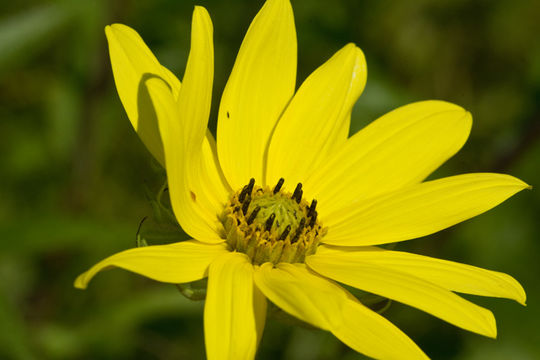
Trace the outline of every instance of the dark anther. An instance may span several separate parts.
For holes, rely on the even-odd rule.
[[[268,218],[266,221],[265,225],[265,229],[266,231],[270,231],[271,229],[276,216],[275,215],[273,212]]]
[[[296,202],[299,204],[300,204],[302,197],[303,193],[302,189],[299,194],[296,198]]]
[[[239,212],[241,208],[240,206],[236,206],[233,211],[235,212]]]
[[[318,211],[314,211],[312,216],[310,222],[309,226],[312,227],[314,226],[317,218],[318,213],[316,212]]]
[[[245,201],[243,203],[242,207],[242,211],[244,215],[247,215],[248,208],[250,204],[251,200],[251,195],[248,194]]]
[[[273,194],[277,194],[280,190],[283,185],[284,181],[284,178],[280,178],[278,181],[278,182],[274,188],[273,193]]]
[[[302,184],[300,183],[298,183],[296,187],[292,196],[292,199],[295,199],[297,203],[301,203],[300,202],[302,198],[303,193],[302,188]]]
[[[306,218],[302,218],[299,224],[299,226],[295,233],[295,234],[291,240],[291,243],[293,243],[297,241],[302,233],[304,229],[306,220],[304,219]]]
[[[247,194],[248,189],[248,185],[244,186],[240,194],[239,195],[238,199],[240,203],[243,203]]]
[[[257,206],[252,212],[249,217],[247,221],[247,222],[249,225],[252,224],[261,208],[260,206]]]
[[[255,179],[253,178],[251,178],[249,184],[245,186],[244,187],[241,192],[238,199],[242,204],[248,194],[251,195],[255,183]]]
[[[287,226],[281,235],[279,239],[280,240],[285,240],[289,233],[291,229],[291,227],[292,226],[288,225]]]
[[[313,199],[311,204],[309,208],[308,209],[307,216],[310,217],[311,217],[315,210],[317,204],[317,200]]]
[[[248,185],[248,190],[251,195],[251,193],[254,187],[255,181],[255,179],[253,178],[251,178]]]

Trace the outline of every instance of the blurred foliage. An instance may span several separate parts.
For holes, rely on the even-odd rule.
[[[187,58],[192,7],[196,2],[167,0],[149,1],[54,1],[24,0],[0,4],[0,259],[0,359],[204,359],[202,303],[185,300],[175,288],[117,270],[97,277],[86,292],[75,290],[71,284],[78,274],[107,255],[134,246],[139,220],[153,212],[147,194],[159,190],[163,176],[132,130],[114,88],[103,29],[106,24],[120,21],[137,29],[163,63],[181,77]],[[368,84],[353,113],[352,133],[382,114],[408,102],[432,98],[448,100],[466,107],[475,116],[471,137],[462,151],[435,173],[433,177],[472,171],[499,171],[513,174],[536,186],[540,183],[540,21],[540,2],[532,0],[334,1],[293,0],[299,41],[299,82],[348,41],[357,43],[366,53],[369,71]],[[494,310],[500,330],[496,341],[462,331],[409,307],[394,303],[385,315],[414,339],[433,359],[540,359],[539,305],[540,193],[536,190],[523,192],[487,214],[426,238],[399,244],[398,248],[504,271],[518,278],[528,292],[528,308],[503,300],[473,298],[477,302]],[[215,25],[216,77],[211,128],[215,128],[215,110],[244,33],[263,0],[199,0],[211,13]],[[361,359],[328,333],[269,321],[259,352],[259,359]],[[151,225],[143,225],[142,231],[152,231]]]

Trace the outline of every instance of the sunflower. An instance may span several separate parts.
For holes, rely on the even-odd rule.
[[[253,359],[263,332],[268,300],[295,318],[332,333],[350,348],[374,358],[427,358],[417,345],[393,324],[358,300],[340,283],[418,308],[460,328],[490,337],[497,337],[493,313],[455,294],[460,293],[506,298],[525,304],[526,294],[518,282],[506,274],[405,252],[387,250],[379,246],[429,235],[489,210],[529,185],[512,176],[492,173],[472,173],[424,182],[425,178],[461,148],[470,133],[472,115],[459,106],[441,101],[423,101],[403,106],[379,118],[350,138],[348,132],[352,107],[365,86],[367,73],[363,52],[353,44],[346,45],[309,76],[295,93],[297,48],[293,14],[289,0],[268,0],[254,19],[241,46],[218,110],[217,142],[207,128],[213,84],[213,27],[206,9],[196,6],[193,17],[190,53],[182,83],[156,59],[135,31],[119,23],[105,27],[117,91],[133,126],[150,152],[166,168],[172,208],[179,224],[192,240],[169,244],[130,249],[108,257],[78,277],[74,286],[83,289],[99,270],[116,266],[161,282],[179,284],[208,278],[204,318],[206,352],[209,359]]]

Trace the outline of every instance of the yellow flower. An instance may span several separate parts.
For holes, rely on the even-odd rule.
[[[209,277],[204,315],[206,351],[209,359],[252,359],[264,329],[267,299],[297,318],[328,331],[355,350],[375,358],[427,358],[405,334],[380,315],[369,309],[337,283],[346,284],[417,308],[464,329],[491,337],[497,336],[493,313],[460,297],[456,293],[508,298],[525,305],[526,295],[519,283],[508,275],[448,261],[376,247],[431,234],[489,210],[529,185],[509,175],[486,173],[465,174],[424,182],[426,177],[462,147],[471,129],[471,115],[461,107],[442,101],[423,101],[403,106],[378,119],[348,139],[351,110],[366,82],[366,64],[361,50],[352,44],[346,45],[304,81],[295,94],[297,47],[293,14],[289,0],[268,0],[252,23],[243,42],[220,103],[216,143],[207,128],[213,84],[213,27],[206,9],[197,6],[193,14],[191,49],[182,84],[170,71],[162,67],[135,31],[119,23],[106,28],[112,65],[119,95],[131,122],[148,149],[166,168],[172,206],[179,224],[194,240],[165,245],[129,249],[103,260],[77,278],[75,286],[83,289],[96,273],[113,265],[158,281],[176,284],[190,282]]]

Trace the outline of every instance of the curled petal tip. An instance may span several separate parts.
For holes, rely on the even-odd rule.
[[[80,275],[79,275],[74,282],[74,287],[81,290],[85,290],[87,287],[87,282],[84,281],[84,277],[85,273],[84,273]]]
[[[208,14],[208,12],[206,8],[202,6],[198,5],[195,5],[194,8],[194,14]]]
[[[526,302],[527,300],[527,296],[525,291],[521,285],[516,279],[515,281],[515,285],[517,289],[517,296],[513,299],[521,305],[523,306],[527,306]]]

